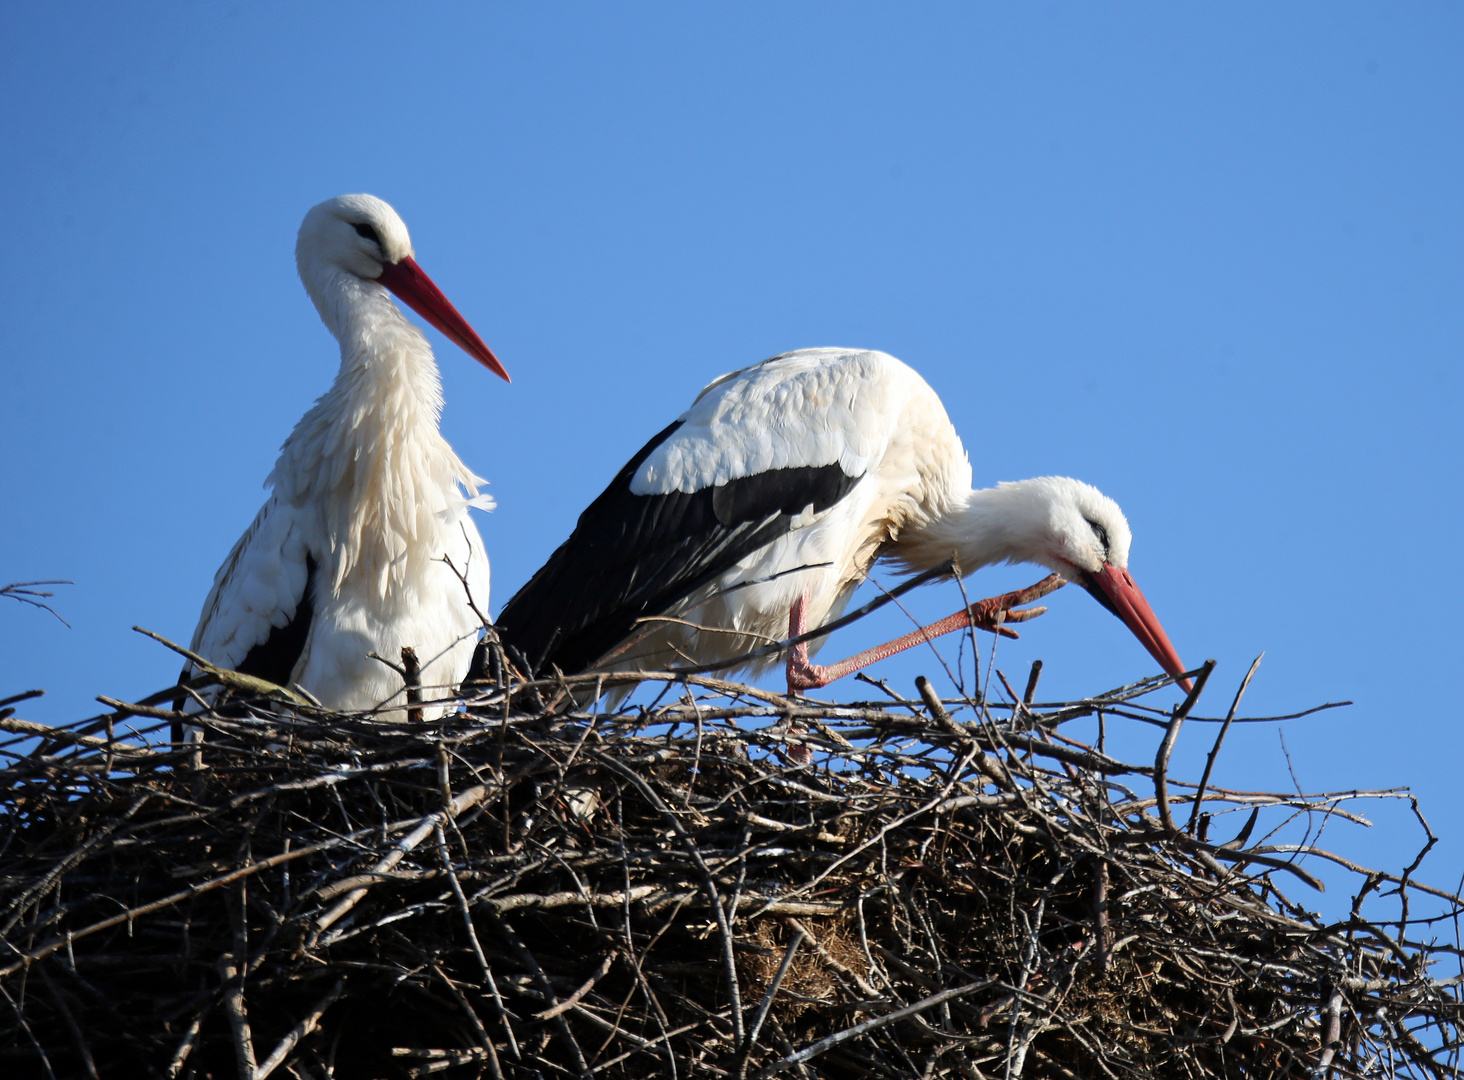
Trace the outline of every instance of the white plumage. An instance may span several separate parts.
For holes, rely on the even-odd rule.
[[[724,375],[705,387],[682,417],[676,433],[656,447],[630,483],[634,494],[663,494],[670,491],[691,492],[777,469],[837,464],[847,476],[860,476],[887,457],[914,459],[913,447],[905,445],[888,454],[892,440],[900,439],[901,422],[938,417],[941,423],[927,436],[959,443],[935,395],[912,369],[884,353],[809,348],[780,356],[750,368]],[[936,461],[948,456],[938,444],[922,455]]]
[[[934,568],[953,558],[963,575],[994,563],[1037,563],[1079,583],[1119,616],[1172,675],[1184,671],[1173,647],[1127,572],[1131,533],[1119,507],[1088,484],[1055,476],[973,490],[970,463],[938,397],[915,371],[884,352],[824,348],[787,353],[712,382],[677,422],[651,440],[581,517],[574,534],[499,614],[499,631],[534,670],[647,670],[667,666],[716,664],[837,619],[875,561],[883,556],[914,572]],[[812,668],[803,649],[791,649],[788,661],[789,690],[814,687],[925,638],[917,635],[829,669]],[[1029,599],[1012,593],[975,606],[976,623],[994,629],[997,614]],[[965,609],[929,629],[939,634],[971,624]],[[781,661],[770,657],[744,666],[762,670]]]
[[[438,431],[442,397],[438,371],[428,342],[391,301],[389,288],[496,374],[509,377],[488,348],[416,265],[406,227],[391,207],[370,195],[350,195],[323,202],[306,214],[295,251],[300,276],[324,323],[340,343],[341,363],[334,383],[295,426],[266,482],[273,492],[219,570],[192,639],[192,650],[217,665],[303,688],[331,709],[364,710],[402,702],[403,678],[369,653],[398,662],[402,646],[412,646],[420,659],[424,701],[444,696],[431,687],[454,687],[465,676],[481,625],[458,574],[464,575],[478,609],[488,611],[489,563],[468,507],[491,508],[492,500],[477,494],[483,481],[463,464]]]

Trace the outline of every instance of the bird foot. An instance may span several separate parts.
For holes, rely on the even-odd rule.
[[[974,627],[1006,637],[1015,639],[1020,636],[1006,624],[1016,622],[1025,622],[1046,612],[1046,606],[1027,608],[1018,607],[1046,596],[1067,584],[1067,580],[1054,573],[1029,587],[982,600],[970,605],[965,612]]]

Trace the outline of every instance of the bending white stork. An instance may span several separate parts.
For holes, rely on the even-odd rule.
[[[477,496],[482,481],[462,463],[438,431],[442,400],[439,374],[429,343],[392,302],[388,289],[502,379],[510,378],[495,356],[414,260],[407,228],[391,206],[370,195],[344,195],[310,209],[297,236],[298,275],[326,326],[340,343],[341,363],[333,385],[296,424],[265,483],[274,490],[217,573],[192,639],[192,650],[216,665],[305,689],[328,708],[370,710],[403,694],[403,678],[370,654],[396,661],[405,645],[417,651],[424,702],[435,699],[431,687],[455,687],[466,673],[481,625],[458,574],[464,574],[477,607],[487,609],[490,567],[469,507],[492,508],[492,499]]]
[[[1127,569],[1131,532],[1119,506],[1086,483],[1051,476],[973,490],[970,463],[938,397],[915,371],[886,353],[823,348],[790,352],[713,381],[682,416],[643,447],[581,516],[573,534],[502,610],[495,626],[533,671],[638,670],[722,662],[837,619],[875,561],[883,556],[914,572],[936,568],[953,558],[962,575],[994,563],[1037,563],[1077,582],[1124,622],[1166,672],[1179,677],[1185,668]],[[816,687],[939,634],[976,625],[992,631],[1045,610],[1010,611],[1063,583],[1052,578],[1030,589],[980,602],[930,627],[828,668],[812,665],[805,645],[787,650],[788,692]],[[767,655],[740,666],[763,671],[780,661]]]

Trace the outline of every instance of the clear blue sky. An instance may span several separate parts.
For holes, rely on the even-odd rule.
[[[175,658],[128,630],[134,622],[186,641],[215,568],[257,508],[279,443],[334,374],[338,354],[293,274],[293,236],[305,209],[327,196],[365,190],[393,202],[411,228],[420,261],[504,360],[516,380],[508,387],[433,333],[448,395],[444,432],[500,502],[480,523],[493,558],[495,610],[548,554],[625,458],[719,373],[794,347],[838,344],[886,349],[919,369],[943,397],[983,483],[1055,472],[1087,479],[1120,501],[1137,535],[1131,567],[1187,661],[1220,660],[1210,713],[1221,709],[1255,653],[1268,651],[1247,711],[1282,712],[1344,697],[1359,704],[1284,727],[1297,778],[1305,789],[1413,786],[1444,840],[1424,876],[1452,886],[1464,865],[1463,735],[1459,716],[1461,288],[1464,283],[1464,8],[1442,4],[638,5],[8,4],[0,14],[0,189],[6,209],[0,356],[4,406],[0,580],[75,578],[55,601],[72,628],[17,604],[0,605],[0,695],[39,685],[51,692],[23,715],[58,722],[92,714],[94,694],[139,697],[174,678]],[[1015,681],[1035,656],[1048,662],[1043,697],[1078,695],[1148,673],[1154,665],[1118,622],[1074,589],[997,658]],[[1217,780],[1240,787],[1290,787],[1275,728],[1236,731]],[[1372,833],[1329,831],[1328,840],[1366,860],[1401,867],[1418,842],[1401,815],[1384,811]],[[845,632],[824,655],[858,649],[905,626],[897,618]],[[921,655],[879,669],[902,689],[934,663]],[[977,596],[1036,579],[1026,569],[973,578]],[[950,589],[920,596],[917,611],[943,616],[960,602]],[[1191,731],[1180,748],[1191,776],[1211,733]],[[1153,734],[1139,731],[1128,750],[1151,755]]]

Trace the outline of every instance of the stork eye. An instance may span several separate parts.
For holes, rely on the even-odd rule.
[[[1109,539],[1106,529],[1100,523],[1085,519],[1090,526],[1094,534],[1106,552],[1109,546]]]
[[[358,223],[353,226],[359,236],[372,241],[379,247],[383,247],[381,241],[376,231],[371,225],[363,223]]]

